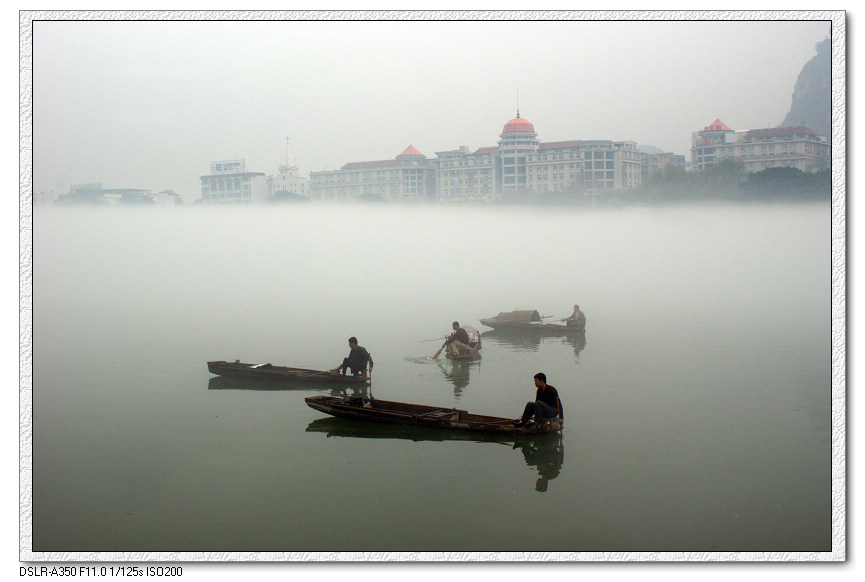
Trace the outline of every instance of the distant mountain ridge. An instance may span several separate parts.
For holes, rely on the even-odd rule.
[[[637,147],[638,151],[648,154],[656,154],[665,153],[664,149],[651,145],[639,144]]]
[[[783,121],[779,127],[794,127],[803,125],[812,129],[817,135],[831,137],[831,40],[827,38],[816,45],[817,54],[805,65],[800,73],[794,88],[791,107]]]

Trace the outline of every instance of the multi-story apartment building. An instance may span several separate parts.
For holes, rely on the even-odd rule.
[[[394,202],[420,202],[432,199],[434,194],[435,174],[434,161],[427,159],[425,155],[410,145],[392,160],[347,163],[339,170],[316,172],[310,172],[310,196],[312,200],[327,201],[349,201],[364,197],[375,197]]]
[[[151,205],[171,207],[176,206],[182,206],[183,202],[180,196],[171,190],[167,190],[155,192],[151,190],[130,188],[104,188],[102,183],[71,185],[69,192],[58,196],[55,203],[59,205],[106,205],[110,206],[123,205],[141,205],[146,206]]]
[[[210,174],[200,177],[202,198],[198,202],[202,204],[213,205],[244,205],[264,202],[267,197],[265,174],[260,172],[248,172],[246,168],[245,159],[213,162],[210,165]]]
[[[630,189],[640,185],[642,157],[634,142],[628,141],[617,142],[608,140],[576,140],[552,142],[542,142],[538,140],[533,124],[520,116],[518,111],[517,116],[505,124],[497,146],[481,148],[471,153],[466,146],[454,151],[437,153],[436,193],[439,201],[487,200],[498,197],[514,198],[529,193],[554,192],[570,192],[576,195],[600,193],[606,191]]]
[[[830,167],[830,144],[826,137],[816,135],[810,128],[801,126],[797,127],[757,129],[742,131],[735,131],[719,120],[715,120],[712,124],[692,134],[691,158],[692,168],[697,171],[702,171],[708,166],[726,159],[741,161],[745,167],[745,171],[751,173],[775,167],[793,167],[805,172],[816,172]]]
[[[515,198],[532,193],[549,192],[571,192],[575,195],[592,194],[639,187],[642,177],[642,156],[632,141],[576,140],[544,143],[538,140],[533,124],[518,115],[505,124],[497,146],[483,147],[473,151],[465,145],[455,150],[436,152],[436,159],[429,160],[411,146],[393,160],[350,163],[335,171],[310,173],[311,198],[320,200],[337,201],[355,199],[365,194],[376,194],[387,200],[427,200],[433,198],[439,202],[488,201],[504,197]]]
[[[664,152],[662,153],[656,153],[652,154],[644,153],[643,158],[642,173],[643,179],[648,178],[665,167],[670,166],[679,168],[683,170],[688,169],[684,155],[675,154],[670,152]]]
[[[496,147],[481,148],[473,152],[465,145],[456,150],[436,152],[435,171],[435,199],[440,202],[456,202],[489,201],[494,199],[499,191],[501,180]]]

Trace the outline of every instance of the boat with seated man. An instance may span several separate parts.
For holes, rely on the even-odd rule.
[[[519,435],[528,434],[545,434],[562,429],[561,422],[557,419],[545,421],[540,424],[530,423],[521,427],[514,426],[514,419],[475,414],[454,408],[447,408],[374,399],[354,398],[343,398],[328,396],[313,396],[305,398],[307,405],[314,409],[336,417],[380,423],[416,426],[483,433]]]
[[[497,331],[531,331],[549,333],[584,333],[586,328],[556,323],[548,323],[543,321],[546,317],[540,316],[538,310],[518,310],[509,312],[502,312],[491,318],[480,319],[480,323]]]
[[[481,357],[480,351],[482,346],[480,332],[473,327],[465,325],[461,327],[467,332],[469,339],[468,348],[456,354],[448,350],[446,354],[447,358],[455,360],[474,360]]]

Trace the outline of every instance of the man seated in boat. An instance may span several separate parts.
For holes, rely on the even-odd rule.
[[[470,340],[468,332],[458,324],[455,320],[452,324],[453,331],[445,340],[444,345],[452,356],[457,356],[462,352],[470,351]]]
[[[358,339],[353,336],[347,340],[350,348],[350,353],[343,361],[341,365],[331,371],[331,373],[340,373],[345,376],[347,368],[351,370],[352,375],[356,375],[360,374],[362,379],[367,379],[367,362],[371,373],[374,364],[370,354],[364,347],[358,345]]]
[[[579,331],[584,331],[586,326],[586,317],[584,313],[580,310],[579,305],[574,305],[574,310],[572,314],[564,320],[568,327],[575,327]]]
[[[538,373],[534,375],[534,383],[536,387],[535,401],[527,403],[521,418],[513,421],[514,426],[519,427],[523,426],[532,421],[537,425],[550,420],[558,420],[561,427],[564,423],[563,414],[563,408],[556,388],[546,383],[546,377],[544,373]]]

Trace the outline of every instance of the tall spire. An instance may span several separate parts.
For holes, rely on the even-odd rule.
[[[286,137],[286,154],[284,166],[288,167],[295,167],[291,155],[289,145],[289,137]]]
[[[520,118],[519,109],[519,89],[517,85],[516,92],[516,103],[517,107],[516,114],[516,118]]]

